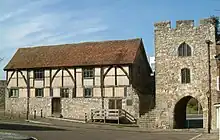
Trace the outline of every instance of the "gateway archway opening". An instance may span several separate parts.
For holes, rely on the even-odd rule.
[[[194,128],[203,128],[203,113],[201,104],[199,103],[197,99],[196,99],[191,96],[186,96],[179,100],[175,106],[174,111],[174,129]]]

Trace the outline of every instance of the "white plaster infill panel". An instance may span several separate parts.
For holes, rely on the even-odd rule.
[[[60,97],[60,88],[53,88],[53,97]]]
[[[127,76],[117,76],[117,84],[120,85],[129,85],[129,78],[128,80]]]
[[[50,75],[50,71],[49,70],[45,70],[45,77],[49,77]]]
[[[124,87],[115,87],[115,97],[124,97]]]
[[[123,72],[121,68],[117,68],[117,75],[126,75],[124,72],[124,70]],[[129,68],[126,66],[121,67],[128,73],[129,73]]]
[[[34,83],[35,88],[43,88],[44,87],[43,84],[43,80],[35,80]]]
[[[93,79],[84,79],[83,84],[84,82],[84,86],[93,86]]]
[[[115,75],[115,68],[113,67],[108,71],[107,75]],[[104,68],[104,73],[106,73],[108,69],[108,67],[106,68]]]
[[[17,85],[17,80],[15,79],[11,79],[8,85],[8,88],[12,87],[16,87]]]
[[[113,97],[113,88],[111,87],[107,88],[104,88],[104,97]]]
[[[69,87],[74,87],[74,81],[70,78],[72,77],[67,76],[69,77],[63,77],[63,80],[64,84],[63,82],[64,86]]]
[[[77,87],[76,90],[76,97],[83,97],[84,96],[83,89],[84,88],[81,88]]]
[[[217,122],[216,120],[217,124],[217,128],[220,128],[220,103],[213,105],[216,107],[217,117]]]
[[[100,76],[101,70],[101,68],[95,68],[95,76]]]
[[[99,77],[95,77],[95,84],[96,86],[100,86],[101,84],[101,78]]]
[[[93,88],[93,97],[101,97],[101,88]]]
[[[104,84],[105,86],[112,85],[112,86],[115,85],[115,76],[106,76],[104,80]]]

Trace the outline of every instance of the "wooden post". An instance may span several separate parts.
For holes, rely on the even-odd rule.
[[[118,108],[118,124],[120,124],[120,110]]]
[[[41,119],[43,116],[43,112],[41,108]]]
[[[34,110],[34,119],[36,119],[36,110]]]
[[[87,113],[85,113],[85,123],[87,123]]]
[[[104,123],[106,123],[106,110],[104,110]]]
[[[91,110],[91,120],[93,123],[93,110]]]

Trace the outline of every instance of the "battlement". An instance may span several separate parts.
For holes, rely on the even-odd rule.
[[[176,23],[176,27],[174,28],[178,29],[187,28],[191,28],[196,27],[209,25],[213,23],[213,19],[211,18],[207,18],[205,19],[201,19],[199,22],[199,26],[195,26],[194,24],[194,20],[177,20]],[[164,30],[171,29],[172,25],[171,27],[171,21],[161,21],[163,22],[158,22],[154,24],[155,30]]]

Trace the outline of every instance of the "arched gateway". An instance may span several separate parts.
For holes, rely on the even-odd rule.
[[[194,98],[191,96],[186,96],[182,98],[176,103],[176,104],[174,108],[174,117],[173,128],[175,129],[192,128],[202,128],[203,126],[203,113],[201,105],[198,101],[198,100]]]

